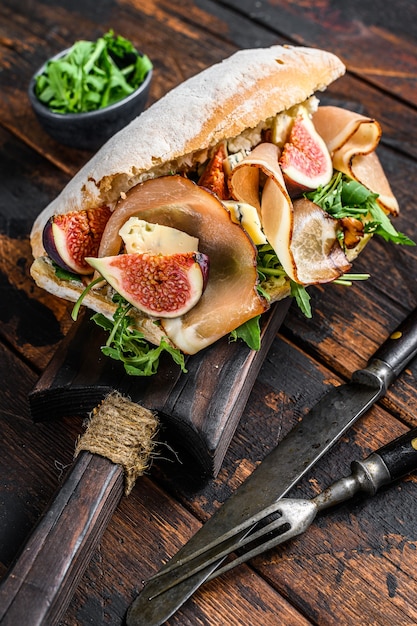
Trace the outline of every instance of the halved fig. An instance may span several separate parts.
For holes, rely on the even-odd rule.
[[[92,274],[92,267],[85,261],[85,257],[97,255],[103,232],[111,214],[110,209],[105,206],[91,210],[76,211],[52,216],[45,226],[43,233],[43,245],[50,258],[62,268],[77,274],[86,275]]]
[[[168,255],[146,253],[140,254],[122,254],[111,257],[95,258],[86,258],[87,262],[102,275],[111,286],[130,303],[138,309],[151,316],[162,318],[176,317],[182,315],[195,306],[200,299],[207,283],[209,261],[206,255],[191,252]]]
[[[305,198],[301,198],[293,202],[294,215],[293,220],[293,231],[291,241],[291,251],[294,259],[297,282],[304,284],[313,284],[331,282],[350,269],[351,265],[347,259],[338,241],[337,236],[339,225],[338,221],[325,212],[317,205]]]
[[[279,160],[286,184],[287,189],[291,196],[296,196],[307,190],[316,189],[327,184],[331,179],[333,172],[333,167],[331,157],[325,143],[315,129],[314,125],[307,112],[301,109],[294,121],[290,133]]]
[[[118,231],[131,216],[137,216],[149,222],[170,226],[199,239],[199,250],[210,259],[210,276],[205,290],[199,302],[187,313],[178,318],[162,321],[165,331],[174,344],[186,353],[193,354],[230,332],[251,318],[262,313],[268,308],[268,304],[257,292],[256,249],[242,228],[232,222],[228,212],[214,195],[185,178],[175,175],[149,180],[138,185],[128,192],[125,198],[119,201],[104,231],[98,256],[113,256],[118,254],[122,241]]]

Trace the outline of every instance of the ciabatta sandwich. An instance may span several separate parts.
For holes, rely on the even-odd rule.
[[[83,304],[110,320],[122,301],[129,308],[129,327],[142,331],[145,340],[159,346],[161,340],[187,354],[195,353],[261,315],[274,302],[314,283],[330,282],[343,276],[370,236],[388,224],[393,238],[401,236],[391,227],[387,214],[398,214],[398,206],[375,152],[382,131],[375,120],[333,107],[320,107],[316,95],[346,71],[342,62],[330,52],[300,47],[274,46],[267,49],[242,50],[177,86],[106,143],[36,219],[30,236],[34,259],[31,272],[38,285],[56,295],[74,302],[84,293]],[[334,186],[339,198],[348,183],[358,184],[370,194],[382,216],[381,220],[368,211],[340,216],[310,195]]]

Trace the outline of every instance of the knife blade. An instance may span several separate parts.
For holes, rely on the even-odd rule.
[[[351,474],[335,481],[328,487],[311,500],[296,498],[281,498],[266,509],[262,509],[252,518],[244,522],[243,527],[257,526],[256,530],[226,549],[214,556],[213,560],[222,556],[227,556],[238,549],[240,553],[225,564],[220,566],[210,575],[209,580],[219,576],[263,553],[296,537],[307,530],[319,512],[349,499],[361,492],[369,496],[374,495],[382,486],[386,486],[417,469],[417,428],[414,428],[374,452],[362,461],[354,460],[351,464]],[[172,587],[210,563],[210,559],[204,563],[198,564],[200,554],[207,552],[204,550],[187,558],[186,562],[197,562],[192,571],[180,575],[181,567],[172,567],[177,573],[172,576],[166,588]],[[233,534],[238,534],[242,527],[234,529],[218,540],[217,545],[223,545],[224,540]],[[242,553],[242,547],[249,547]],[[163,593],[165,589],[160,589],[158,593]]]
[[[330,389],[309,412],[264,459],[246,480],[201,528],[153,578],[149,580],[128,609],[126,626],[160,626],[207,580],[225,558],[213,558],[223,550],[248,534],[253,527],[245,529],[223,541],[222,537],[236,527],[240,526],[260,510],[266,508],[284,496],[361,416],[379,399],[384,395],[389,386],[417,353],[417,309],[415,309],[386,340],[370,359],[366,367],[354,372],[349,382]],[[181,582],[172,586],[172,577],[177,567],[181,567]],[[196,559],[201,559],[202,568],[188,577],[187,573],[195,569]]]

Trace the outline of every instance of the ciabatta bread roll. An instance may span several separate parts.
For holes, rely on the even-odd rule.
[[[126,280],[127,268],[131,274],[141,256],[141,272],[158,257],[182,255],[190,285],[185,300],[193,294],[189,310],[183,302],[178,315],[165,304],[155,309],[138,304],[130,313],[148,341],[158,345],[163,336],[185,353],[195,353],[266,310],[273,301],[289,296],[291,281],[305,285],[333,280],[349,269],[352,258],[362,248],[367,235],[350,247],[348,255],[336,242],[332,254],[320,252],[318,271],[306,271],[305,250],[300,254],[299,247],[305,233],[295,218],[293,199],[302,192],[326,184],[333,173],[332,150],[341,163],[340,151],[346,152],[348,172],[353,161],[373,153],[381,132],[376,121],[352,114],[349,136],[343,136],[346,120],[332,114],[332,136],[321,136],[314,130],[314,117],[326,129],[315,95],[344,73],[345,67],[335,55],[325,51],[300,47],[274,46],[267,49],[242,50],[177,86],[112,138],[86,164],[35,221],[30,235],[34,261],[30,272],[39,286],[72,302],[78,299],[95,267],[106,279],[84,295],[84,305],[111,318],[117,306],[112,300],[115,290],[127,298],[136,286]],[[259,279],[257,271],[257,245],[271,244],[284,268],[279,280]],[[309,206],[300,207],[299,214],[307,214],[317,232],[336,233],[336,219],[323,225],[321,216],[312,214]],[[174,233],[158,235],[164,242],[163,249],[155,249],[155,234],[149,224],[175,229]],[[378,175],[383,178],[384,197],[389,199],[394,214],[398,209],[378,161]],[[62,266],[80,274],[80,278],[64,278],[55,268],[61,257]],[[115,266],[94,259],[125,256],[123,268],[118,260]],[[89,230],[90,240],[77,243],[77,228]],[[193,240],[182,249],[176,232],[187,234]],[[307,155],[307,166],[300,165],[299,156],[305,157],[311,143],[315,152]],[[133,217],[130,230],[119,231]],[[165,242],[173,237],[176,243],[172,249]],[[76,216],[72,224],[61,216]],[[330,145],[336,135],[339,145]],[[359,134],[359,145],[351,146]],[[103,235],[100,224],[107,222]]]

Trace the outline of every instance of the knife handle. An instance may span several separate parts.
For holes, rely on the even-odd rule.
[[[375,495],[378,490],[382,487],[390,484],[417,469],[417,428],[414,428],[375,451],[363,460],[356,460],[351,463],[352,476],[354,477],[353,489],[351,495],[359,491],[361,491],[369,495]],[[326,508],[334,504],[334,499],[329,503],[330,499],[327,495],[324,504],[321,508]],[[343,497],[340,501],[344,501]]]
[[[415,308],[400,324],[390,335],[388,338],[374,354],[372,359],[378,359],[385,362],[393,371],[395,379],[409,362],[417,353],[417,308]]]
[[[123,494],[123,468],[98,455],[81,452],[51,504],[0,587],[0,626],[16,626],[26,624],[33,626],[51,626],[60,620],[97,545],[108,522]]]
[[[414,428],[398,438],[379,449],[376,453],[384,462],[388,470],[391,479],[390,482],[398,479],[417,469],[417,428]]]
[[[415,308],[400,324],[377,350],[369,361],[367,367],[361,370],[354,372],[352,379],[354,382],[375,384],[376,380],[385,392],[392,383],[406,366],[417,354],[417,308]]]

